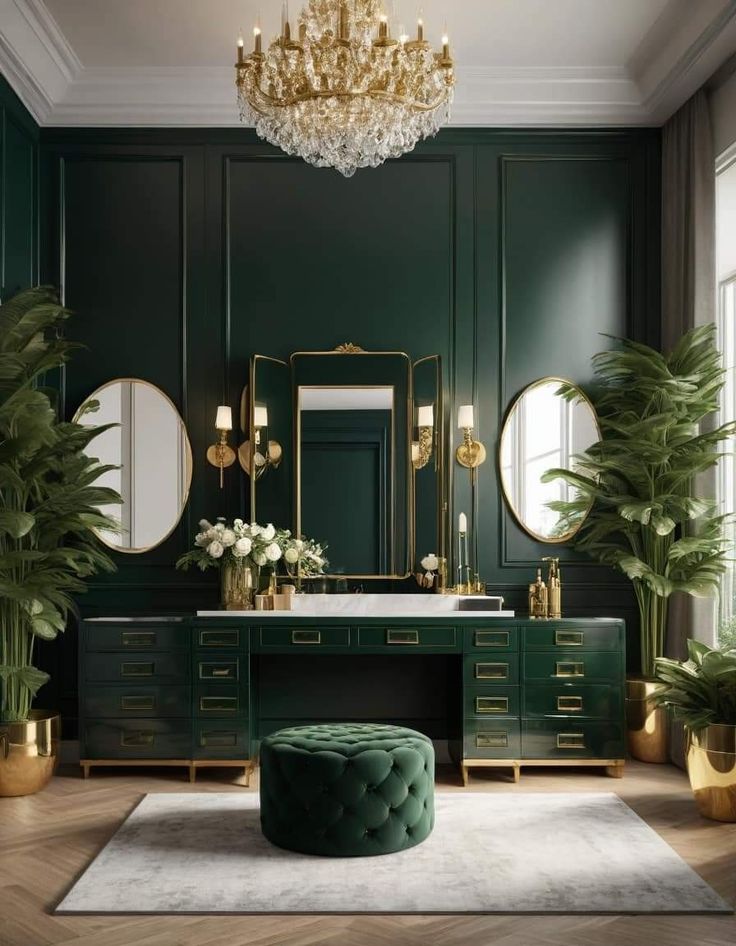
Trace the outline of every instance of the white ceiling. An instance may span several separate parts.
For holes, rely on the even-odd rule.
[[[736,0],[393,0],[385,0],[396,21],[412,27],[420,3],[430,38],[437,42],[446,23],[457,64],[457,86],[453,125],[660,124],[736,49]],[[281,0],[0,0],[0,68],[41,125],[106,125],[217,126],[238,125],[232,67],[239,27],[247,37],[258,12],[267,38],[278,31]],[[291,0],[292,17],[301,3]]]

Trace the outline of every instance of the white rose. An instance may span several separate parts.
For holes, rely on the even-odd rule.
[[[242,519],[238,518],[237,517],[234,521],[233,526],[235,531],[241,531],[243,527],[244,524]]]
[[[195,545],[200,547],[204,547],[208,544],[210,540],[206,532],[200,532],[195,537]]]
[[[265,548],[265,554],[267,558],[270,562],[274,562],[278,561],[281,557],[282,553],[281,549],[277,543],[273,542]]]
[[[221,533],[220,540],[225,547],[229,547],[235,544],[236,538],[234,531],[226,529]]]
[[[270,522],[262,531],[262,537],[265,542],[270,542],[274,539],[276,532],[275,527]]]
[[[289,564],[293,564],[297,562],[299,557],[298,552],[295,548],[290,547],[285,551],[284,556],[285,559]]]
[[[253,556],[256,565],[260,566],[264,566],[267,564],[267,560],[266,555],[262,552],[256,552]]]
[[[219,558],[223,555],[224,549],[223,545],[218,541],[216,540],[211,542],[207,549],[208,554],[213,558]]]
[[[209,521],[205,519],[201,519],[199,522],[199,528],[204,532],[208,531],[208,530],[212,529],[212,525]]]
[[[241,537],[235,543],[235,551],[241,556],[246,556],[251,553],[252,543],[250,539],[246,537]]]
[[[432,553],[424,557],[421,561],[421,566],[427,571],[436,571],[439,566],[439,561],[436,555]]]
[[[258,536],[262,532],[262,528],[256,523],[254,522],[250,524],[250,532],[252,537]]]
[[[220,521],[219,521],[215,524],[214,529],[214,531],[220,533],[224,531],[225,530],[225,526],[224,522]]]
[[[298,551],[300,551],[304,548],[304,544],[303,540],[299,539],[297,539],[294,544]]]

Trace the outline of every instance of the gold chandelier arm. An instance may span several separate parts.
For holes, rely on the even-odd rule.
[[[396,104],[406,105],[416,111],[431,112],[438,108],[448,100],[449,87],[432,103],[424,103],[402,96],[382,90],[348,90],[344,91],[326,90],[315,90],[288,98],[280,99],[271,96],[258,86],[253,86],[250,91],[260,99],[267,107],[276,108],[286,108],[306,101],[324,98],[374,98],[392,102]],[[249,98],[248,102],[255,110],[265,114],[253,104],[253,100]]]

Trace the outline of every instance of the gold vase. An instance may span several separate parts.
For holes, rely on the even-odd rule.
[[[233,611],[246,611],[253,610],[256,587],[256,581],[252,567],[246,564],[228,563],[221,568],[221,609]]]
[[[701,815],[712,820],[727,822],[736,822],[736,725],[717,724],[709,726],[700,733],[688,733],[687,768],[695,800]]]
[[[32,709],[28,721],[0,723],[0,797],[21,796],[38,792],[48,783],[58,764],[61,724],[60,715]]]
[[[640,761],[651,763],[665,763],[669,761],[669,716],[666,708],[656,706],[651,698],[663,686],[659,681],[642,678],[627,678],[626,712],[628,747],[631,757]]]

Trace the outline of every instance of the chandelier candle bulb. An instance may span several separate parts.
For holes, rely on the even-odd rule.
[[[424,42],[424,24],[423,20],[420,16],[417,21],[417,42]]]
[[[260,55],[262,52],[262,38],[261,31],[260,27],[256,25],[253,30],[254,38],[254,53]]]
[[[244,42],[242,33],[238,36],[237,45],[237,59],[239,65],[243,64]]]

